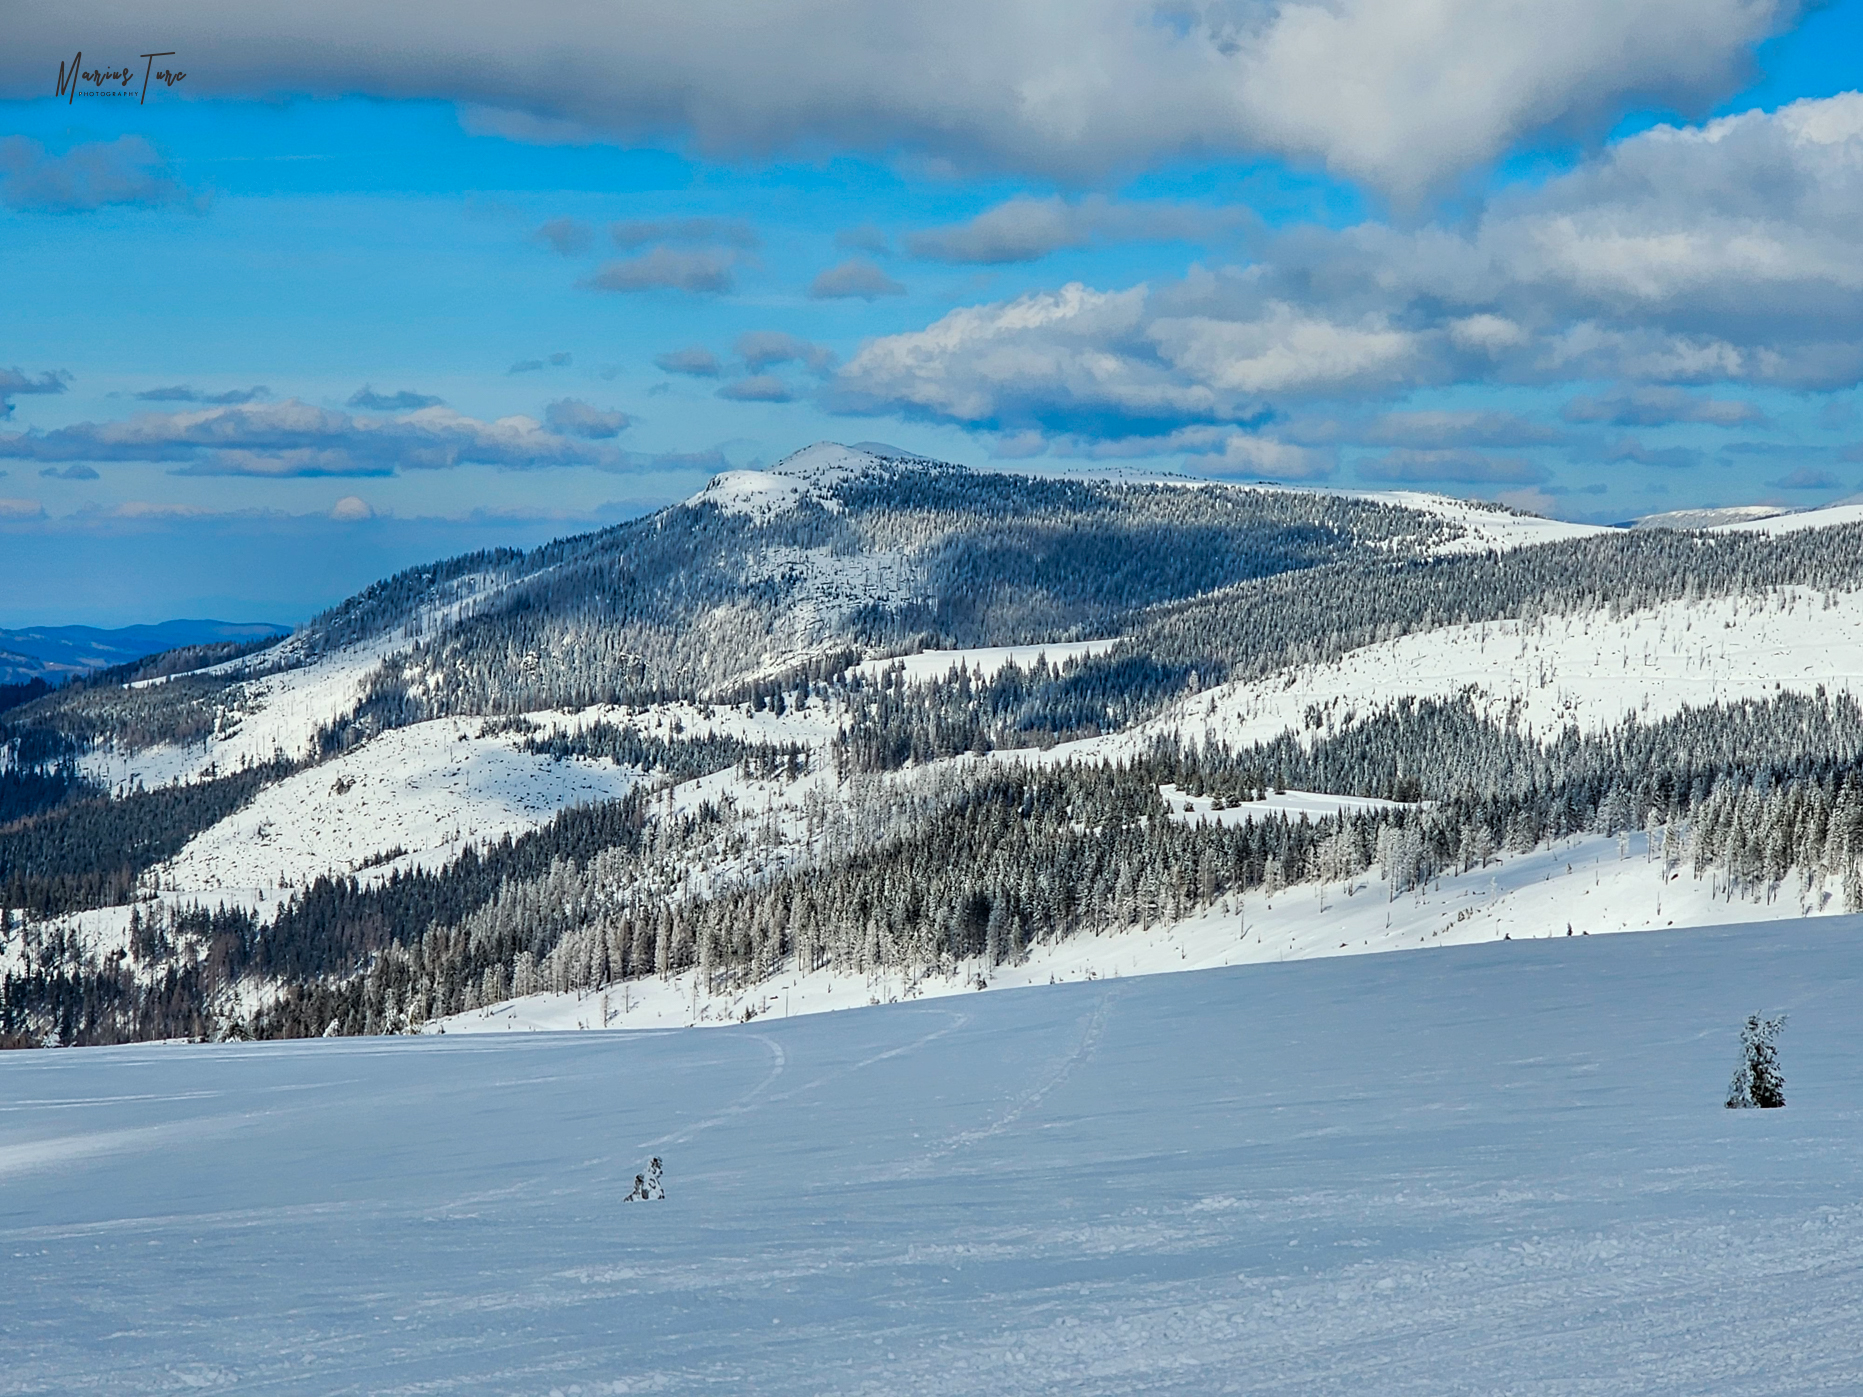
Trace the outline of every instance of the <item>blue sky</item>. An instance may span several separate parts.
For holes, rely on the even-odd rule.
[[[82,4],[53,24],[21,9],[0,87],[0,624],[136,622],[187,614],[297,621],[392,569],[477,546],[530,543],[625,518],[694,492],[717,469],[768,462],[818,438],[883,441],[956,461],[1065,470],[1127,464],[1229,478],[1439,490],[1604,522],[1699,504],[1822,504],[1863,487],[1863,98],[1863,0],[1811,9],[1720,0],[1567,0],[1535,9],[1544,32],[1474,0],[1173,7],[1101,0],[1079,7],[814,7],[750,33],[729,6],[682,23],[617,6],[542,8],[536,34],[508,29],[492,7],[449,10],[442,49],[416,12],[324,11],[369,40],[307,49],[292,10],[255,3],[236,35],[207,7],[175,5],[168,40],[124,32],[109,6]],[[59,62],[84,45],[86,60],[172,46],[188,76],[146,97],[51,96]]]

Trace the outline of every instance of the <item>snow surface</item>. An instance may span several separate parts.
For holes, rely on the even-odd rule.
[[[1729,532],[1747,532],[1777,535],[1816,528],[1833,527],[1863,522],[1863,501],[1850,501],[1815,509],[1778,513],[1764,518],[1741,521],[1722,526],[1716,531]]]
[[[309,664],[263,675],[237,687],[213,734],[204,742],[185,744],[164,743],[131,751],[101,744],[80,762],[87,775],[120,790],[135,781],[147,788],[201,779],[216,771],[222,773],[283,758],[298,761],[312,754],[316,731],[352,710],[365,693],[368,680],[385,658],[412,644],[397,633],[368,643],[336,651]]]
[[[0,1053],[0,1249],[8,1279],[0,1394],[209,1391],[572,1394],[730,1392],[836,1394],[1539,1394],[1560,1397],[1721,1397],[1863,1391],[1863,1088],[1854,1041],[1863,919],[1488,946],[980,995],[706,1033],[525,1035]],[[1777,1112],[1721,1109],[1743,1016],[1783,1009],[1788,1107]],[[621,1201],[653,1156],[666,1161],[666,1202]]]
[[[477,737],[483,719],[443,719],[386,731],[362,746],[266,787],[247,805],[197,836],[158,873],[165,888],[250,906],[256,890],[301,883],[320,873],[370,871],[364,882],[415,867],[440,868],[471,844],[482,845],[535,828],[566,807],[622,798],[640,778],[639,773],[604,760],[553,759],[519,750],[519,736]]]
[[[1164,731],[1245,746],[1293,730],[1308,740],[1326,730],[1308,728],[1305,714],[1317,704],[1334,727],[1387,707],[1406,696],[1448,698],[1466,693],[1485,716],[1544,737],[1574,724],[1584,731],[1602,731],[1633,713],[1645,724],[1675,714],[1683,707],[1764,699],[1781,692],[1863,692],[1863,592],[1826,593],[1790,587],[1755,597],[1678,601],[1614,618],[1606,611],[1451,626],[1357,649],[1335,661],[1284,670],[1264,679],[1223,684],[1181,701],[1164,714],[1127,732],[1051,749],[1050,759],[1136,752]]]
[[[528,733],[483,735],[485,719],[437,719],[385,732],[354,749],[263,788],[246,806],[194,837],[176,857],[153,871],[168,901],[274,909],[280,886],[301,886],[323,873],[354,874],[365,884],[417,867],[437,870],[466,849],[538,828],[566,808],[622,798],[644,774],[605,760],[555,759],[521,750]],[[671,740],[717,734],[752,743],[793,743],[823,749],[837,729],[821,703],[777,714],[670,702],[644,709],[605,706],[528,714],[539,738],[582,731],[602,721]],[[764,803],[767,783],[743,780],[730,770],[681,786],[669,809],[686,810],[728,796],[741,804]],[[785,803],[794,804],[807,787],[794,782]]]
[[[1431,551],[1442,556],[1503,552],[1536,545],[1559,542],[1614,532],[1610,527],[1575,523],[1485,506],[1479,502],[1415,491],[1389,491],[1385,492],[1341,492],[1357,497],[1429,514],[1451,521],[1465,532],[1459,537],[1439,545]]]
[[[806,488],[803,482],[760,471],[742,470],[723,473],[709,481],[705,488],[685,502],[690,506],[714,504],[723,512],[760,518],[783,512],[794,507],[803,496]]]
[[[793,508],[807,497],[831,509],[839,508],[828,492],[831,486],[858,476],[883,464],[873,453],[823,440],[793,453],[765,470],[734,470],[715,476],[700,492],[684,502],[689,506],[713,504],[724,512],[765,519]]]

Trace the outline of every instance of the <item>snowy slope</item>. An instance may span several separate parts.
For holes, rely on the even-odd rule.
[[[1504,552],[1535,545],[1565,541],[1614,532],[1609,526],[1582,524],[1518,512],[1479,501],[1408,490],[1378,491],[1283,485],[1262,482],[1240,488],[1272,492],[1332,495],[1375,502],[1431,515],[1454,524],[1462,533],[1429,550],[1439,556]],[[1174,478],[1156,483],[1206,486],[1212,482]]]
[[[255,656],[238,658],[194,672],[199,675],[235,680],[218,715],[215,729],[205,742],[126,749],[107,743],[91,750],[81,763],[87,775],[117,790],[137,781],[150,788],[282,759],[296,761],[311,756],[316,732],[350,712],[366,691],[368,680],[387,658],[409,651],[420,639],[479,610],[502,590],[508,580],[494,573],[473,573],[451,579],[402,623],[363,642],[320,653],[313,650],[308,633],[301,631]],[[168,676],[132,683],[131,688],[157,688],[180,676]]]
[[[415,867],[439,868],[469,845],[479,846],[542,826],[565,808],[621,798],[642,776],[605,760],[555,759],[521,750],[524,734],[485,734],[484,719],[438,719],[384,732],[356,748],[264,788],[248,805],[194,837],[178,856],[154,870],[154,878],[172,901],[257,907],[261,890],[304,884],[322,873],[359,873],[364,883]],[[668,739],[719,734],[751,743],[794,743],[823,749],[837,729],[821,705],[791,709],[784,715],[669,703],[642,710],[608,707],[531,713],[539,737],[578,732],[603,721]],[[702,782],[686,782],[674,808],[695,807],[701,799],[748,798],[749,785],[726,772]]]
[[[1057,758],[1138,750],[1157,732],[1172,731],[1244,745],[1273,739],[1289,729],[1312,736],[1304,715],[1317,704],[1334,726],[1389,705],[1405,696],[1450,698],[1467,692],[1486,716],[1543,736],[1571,724],[1589,732],[1609,727],[1633,712],[1645,723],[1674,714],[1684,706],[1767,698],[1781,691],[1863,693],[1863,595],[1792,588],[1754,599],[1728,598],[1672,603],[1614,618],[1605,612],[1446,627],[1355,650],[1335,662],[1292,669],[1262,680],[1222,685],[1186,699],[1133,732],[1053,749]]]
[[[534,828],[567,806],[621,798],[639,774],[605,761],[555,760],[521,751],[511,736],[479,737],[479,720],[439,720],[388,731],[358,748],[264,788],[247,806],[202,833],[158,873],[166,888],[248,903],[250,890],[300,883],[323,872],[348,873],[368,865],[377,877],[416,866],[438,868],[471,844],[480,845]]]
[[[1414,491],[1351,492],[1355,497],[1374,500],[1447,519],[1464,530],[1461,536],[1436,547],[1433,551],[1442,556],[1509,551],[1524,547],[1588,537],[1613,532],[1606,526],[1580,524],[1500,509],[1472,501]]]
[[[0,1255],[7,1258],[5,1394],[209,1391],[421,1393],[1084,1394],[1544,1394],[1548,1397],[1745,1397],[1863,1390],[1863,1078],[1856,1070],[1854,1005],[1862,991],[1854,922],[1484,946],[986,995],[703,1033],[529,1035],[0,1053]],[[1782,1046],[1789,1105],[1779,1112],[1721,1110],[1743,1015],[1789,1009]],[[624,1204],[633,1175],[663,1158],[668,1200]]]
[[[1603,835],[1561,841],[1522,855],[1507,855],[1396,898],[1376,869],[1345,884],[1298,883],[1268,897],[1259,889],[1178,922],[1104,935],[1085,934],[1033,947],[1022,964],[964,964],[951,976],[860,975],[826,970],[801,975],[792,964],[762,984],[712,997],[696,992],[692,973],[615,985],[604,995],[541,993],[434,1021],[424,1031],[453,1034],[584,1029],[649,1029],[730,1024],[754,1016],[825,1013],[902,1000],[970,995],[981,977],[990,990],[1173,973],[1247,964],[1431,949],[1498,941],[1574,937],[1707,926],[1729,921],[1778,921],[1842,915],[1842,894],[1832,886],[1786,887],[1768,900],[1736,895],[1712,872],[1699,878],[1639,832],[1620,841]],[[1177,819],[1236,821],[1265,814],[1318,817],[1379,802],[1293,793],[1270,803],[1212,813],[1208,800],[1187,801],[1167,788]]]
[[[1778,513],[1762,518],[1731,523],[1721,527],[1718,531],[1755,533],[1778,535],[1811,529],[1863,523],[1863,501],[1849,501],[1817,509]]]
[[[808,498],[833,511],[840,508],[830,493],[830,487],[881,467],[884,463],[872,453],[823,440],[793,453],[765,470],[734,470],[715,476],[701,491],[684,502],[689,506],[714,505],[724,512],[763,520],[793,508],[801,501]]]
[[[410,643],[397,635],[332,653],[305,666],[269,673],[238,686],[211,737],[205,742],[185,745],[168,743],[130,751],[102,744],[83,758],[85,773],[115,788],[136,780],[148,788],[201,778],[213,768],[223,772],[282,758],[296,761],[310,755],[316,731],[354,708],[383,659]]]

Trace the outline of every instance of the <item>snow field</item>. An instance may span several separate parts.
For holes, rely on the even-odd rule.
[[[301,668],[279,671],[259,677],[240,687],[241,712],[224,712],[216,731],[203,743],[182,745],[167,743],[128,752],[100,746],[80,762],[87,775],[120,790],[136,780],[146,788],[201,779],[212,768],[225,772],[282,758],[299,761],[310,754],[315,732],[353,709],[364,693],[368,679],[387,656],[408,643],[396,637],[340,651]]]
[[[153,874],[169,901],[261,907],[281,887],[301,885],[324,873],[355,874],[365,883],[419,867],[437,870],[470,846],[537,829],[567,807],[621,798],[643,775],[603,759],[559,761],[520,749],[526,737],[577,733],[603,721],[673,740],[719,734],[751,743],[797,742],[814,749],[826,744],[836,729],[820,704],[777,714],[668,704],[644,710],[607,707],[528,714],[539,731],[481,736],[486,719],[443,719],[390,730],[347,752],[264,788],[243,808],[203,832]],[[745,806],[771,799],[771,792],[728,771],[682,786],[666,808],[678,811],[729,795]]]
[[[1285,670],[1261,680],[1224,684],[1185,699],[1163,714],[1124,733],[1051,749],[1050,760],[1092,753],[1125,754],[1144,749],[1159,732],[1243,746],[1272,740],[1290,729],[1307,740],[1410,697],[1448,699],[1467,693],[1484,717],[1545,738],[1572,724],[1589,733],[1604,730],[1632,714],[1650,724],[1692,706],[1767,699],[1781,692],[1863,693],[1863,592],[1832,594],[1792,587],[1755,599],[1728,598],[1667,604],[1613,619],[1606,611],[1445,627],[1354,650],[1334,662]],[[1307,727],[1307,710],[1324,709],[1326,728]]]
[[[179,855],[157,871],[163,888],[249,905],[254,890],[304,882],[323,872],[361,872],[380,878],[416,867],[439,868],[471,844],[481,845],[535,828],[566,807],[621,798],[639,778],[639,774],[606,761],[554,760],[518,750],[519,735],[478,738],[483,719],[444,719],[386,731],[363,745],[264,788],[246,806],[192,839]]]
[[[1843,526],[1863,522],[1863,501],[1853,499],[1817,509],[1775,512],[1761,518],[1742,520],[1718,526],[1716,531],[1761,533],[1775,535],[1815,528]]]
[[[0,1249],[10,1283],[1,1392],[557,1393],[970,1394],[1532,1394],[1550,1397],[1744,1397],[1863,1390],[1863,1089],[1854,1036],[1863,919],[1455,948],[1437,955],[1341,958],[950,999],[702,1033],[570,1034],[91,1049],[0,1055]],[[1785,1010],[1786,1109],[1730,1113],[1720,1105],[1745,1014]],[[621,1202],[651,1156],[665,1160],[665,1203]]]
[[[1511,551],[1518,548],[1588,537],[1613,532],[1608,526],[1588,525],[1482,507],[1479,503],[1417,491],[1394,491],[1386,492],[1341,492],[1447,519],[1462,528],[1462,535],[1432,550],[1439,556]]]

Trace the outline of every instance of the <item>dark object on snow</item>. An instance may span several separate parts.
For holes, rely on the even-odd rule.
[[[1727,1108],[1779,1108],[1785,1105],[1783,1076],[1779,1068],[1775,1039],[1786,1023],[1786,1015],[1769,1019],[1751,1014],[1741,1032],[1743,1060],[1731,1081],[1726,1102]]]
[[[662,1161],[657,1157],[653,1157],[650,1162],[647,1173],[643,1176],[637,1173],[633,1189],[624,1201],[663,1201],[666,1197],[662,1179]]]

